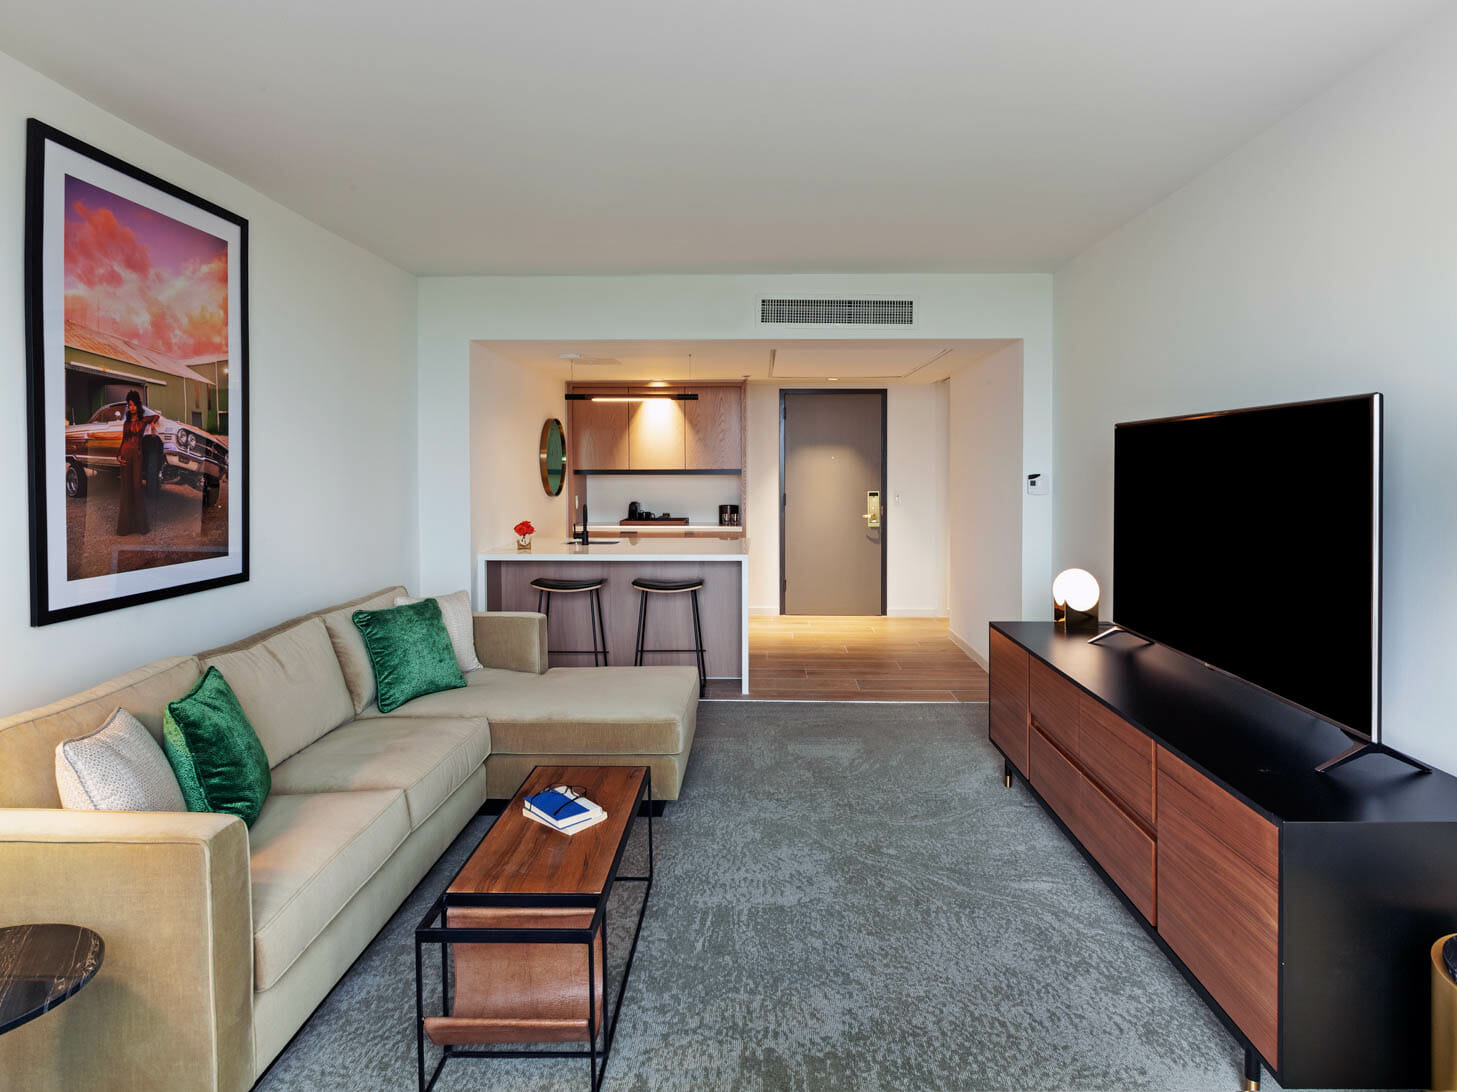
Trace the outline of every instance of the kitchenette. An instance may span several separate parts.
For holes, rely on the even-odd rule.
[[[607,662],[614,666],[632,665],[639,643],[646,649],[643,663],[694,665],[701,642],[704,674],[709,680],[732,680],[748,693],[748,588],[745,453],[746,388],[743,383],[568,383],[565,388],[566,424],[549,420],[541,435],[541,482],[549,495],[565,494],[566,525],[559,532],[538,528],[526,549],[518,542],[486,547],[477,554],[477,587],[483,591],[486,609],[535,611],[548,605],[533,580],[602,585],[587,594],[559,590],[552,595],[547,623],[551,666],[591,666],[605,645]],[[697,591],[640,591],[633,581],[665,585],[699,584]]]

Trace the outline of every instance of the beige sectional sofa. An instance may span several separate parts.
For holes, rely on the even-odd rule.
[[[255,1081],[487,798],[509,798],[532,765],[543,763],[650,765],[657,799],[676,799],[692,742],[697,708],[697,673],[692,667],[548,668],[544,617],[526,613],[476,614],[474,644],[483,669],[467,673],[467,687],[415,699],[387,715],[378,711],[369,659],[350,619],[353,610],[388,607],[404,589],[392,588],[281,624],[230,646],[148,665],[46,707],[0,720],[0,924],[62,920],[93,927],[107,942],[103,970],[85,990],[54,1011],[0,1038],[0,1073],[17,1088],[245,1089]],[[127,708],[159,738],[164,705],[185,694],[209,665],[217,666],[237,694],[269,757],[273,790],[253,828],[222,814],[65,811],[60,808],[53,770],[56,744],[95,729],[116,706]],[[412,969],[402,967],[398,990],[413,991]]]

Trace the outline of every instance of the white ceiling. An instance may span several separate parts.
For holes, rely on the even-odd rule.
[[[631,0],[615,3],[478,0],[262,0],[243,4],[218,0],[36,0],[0,5],[0,48],[146,130],[242,179],[306,216],[417,273],[1044,271],[1054,269],[1442,8],[1445,0],[926,0]]]
[[[584,382],[721,380],[782,381],[869,381],[929,383],[947,378],[954,371],[1012,343],[994,339],[796,340],[786,342],[762,340],[544,341],[481,341],[476,343],[520,366],[544,371],[554,376]]]

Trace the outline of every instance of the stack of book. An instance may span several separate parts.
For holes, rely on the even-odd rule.
[[[523,811],[527,818],[565,834],[571,835],[600,823],[607,818],[606,812],[598,805],[568,786],[560,785],[524,798]]]

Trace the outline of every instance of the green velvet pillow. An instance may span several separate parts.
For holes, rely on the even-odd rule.
[[[437,600],[425,599],[419,602],[387,609],[354,611],[352,619],[361,634],[373,667],[378,693],[378,708],[383,713],[388,713],[416,697],[466,685]]]
[[[216,667],[211,667],[185,697],[167,704],[163,722],[163,749],[176,774],[188,811],[236,814],[251,828],[272,788],[267,755],[233,691]]]

